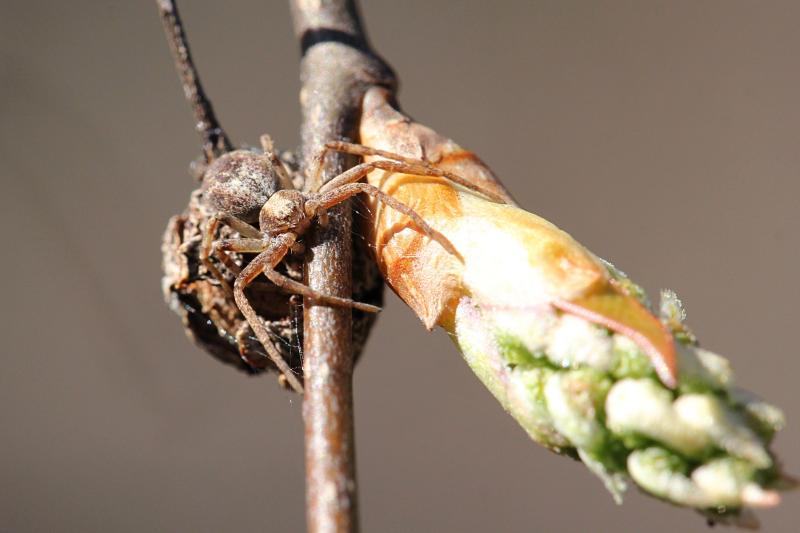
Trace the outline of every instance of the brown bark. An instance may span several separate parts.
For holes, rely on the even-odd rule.
[[[353,350],[352,343],[352,317],[349,309],[320,306],[306,300],[304,320],[304,361],[305,391],[303,409],[306,439],[307,524],[310,532],[352,532],[358,530],[352,392]],[[374,85],[395,85],[394,75],[384,62],[370,50],[353,0],[291,0],[295,31],[301,46],[301,103],[303,114],[301,133],[302,168],[312,169],[315,157],[327,141],[355,138],[362,97],[367,88]],[[308,237],[307,282],[310,287],[324,293],[346,298],[351,296],[352,276],[351,211],[349,201],[330,209],[328,226],[315,228]],[[333,153],[323,166],[323,181],[345,171],[345,158]],[[306,183],[306,189],[314,189],[318,184]]]

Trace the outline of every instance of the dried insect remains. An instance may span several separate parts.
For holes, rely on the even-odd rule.
[[[172,217],[167,226],[162,244],[164,276],[163,290],[170,307],[181,316],[188,336],[197,344],[216,358],[249,374],[257,374],[276,368],[235,304],[224,284],[220,284],[219,277],[223,277],[226,285],[234,282],[233,272],[225,268],[220,270],[213,266],[216,275],[209,270],[210,261],[203,257],[203,239],[214,211],[210,211],[203,187],[192,192],[188,205],[182,214]],[[301,299],[281,293],[268,283],[253,285],[248,291],[249,299],[270,332],[271,342],[289,367],[301,369],[302,324]],[[286,275],[298,280],[302,280],[302,266],[298,258],[290,257],[280,267]],[[218,237],[224,239],[237,238],[238,234],[228,226],[218,228]],[[230,259],[240,270],[249,260],[245,255],[235,254]]]
[[[257,179],[275,169],[284,170],[288,176],[280,175],[278,186],[292,188],[302,185],[291,153],[282,153],[267,161],[271,168],[259,168],[264,162],[257,150],[233,150],[233,144],[218,121],[201,85],[175,2],[168,0],[159,0],[157,4],[185,96],[192,109],[203,144],[204,164],[194,165],[191,172],[197,179],[204,179],[208,171],[220,177],[209,190],[208,184],[192,192],[188,206],[183,213],[170,219],[162,243],[164,277],[162,285],[168,305],[181,317],[187,336],[217,359],[249,374],[256,374],[276,369],[273,357],[269,357],[238,308],[228,288],[234,283],[235,273],[247,267],[253,255],[245,253],[228,253],[229,264],[217,266],[208,256],[208,249],[203,240],[213,216],[221,206],[213,203],[221,198],[227,208],[235,207],[237,201],[260,207],[272,192],[267,184],[249,184],[251,189],[264,193],[260,198],[248,198],[239,191],[228,190],[234,197],[226,198],[224,173],[228,164],[240,158],[243,165],[254,164],[251,175]],[[284,363],[279,366],[291,368],[302,379],[302,299],[280,291],[270,282],[254,284],[247,288],[247,298],[270,337],[270,345]],[[369,252],[362,238],[353,237],[353,297],[374,306],[381,306],[384,285],[376,265],[368,258]],[[376,314],[353,310],[353,348],[355,359],[359,357]],[[302,281],[302,261],[291,254],[275,268],[292,281]],[[243,236],[223,223],[216,231],[215,239],[235,239]],[[243,214],[233,209],[235,215]]]
[[[291,153],[265,155],[255,150],[237,150],[223,155],[201,170],[202,186],[192,192],[187,210],[169,221],[162,245],[164,274],[163,289],[170,307],[181,316],[188,336],[217,359],[250,374],[282,369],[281,382],[291,384],[282,371],[289,370],[296,382],[302,380],[302,298],[288,293],[268,280],[251,282],[243,290],[247,307],[261,333],[260,341],[233,298],[236,276],[249,266],[254,257],[252,253],[236,251],[229,245],[253,237],[255,229],[248,224],[261,209],[252,207],[279,190],[294,190],[300,182]],[[363,240],[354,234],[354,298],[367,303],[357,305],[353,312],[353,343],[356,356],[360,354],[375,316],[374,311],[381,305],[383,285],[378,271]],[[302,256],[289,254],[274,265],[273,274],[294,287],[301,285],[303,277]],[[286,177],[275,181],[269,166],[264,166],[265,157],[271,159],[273,165],[279,160]],[[330,299],[321,294],[322,299],[335,304],[350,305],[350,301]],[[215,242],[220,249],[225,249],[224,255],[210,253]],[[234,228],[248,228],[242,234]],[[291,183],[292,189],[278,188]],[[238,189],[238,194],[229,194]]]

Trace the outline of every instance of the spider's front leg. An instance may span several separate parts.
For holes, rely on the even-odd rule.
[[[220,284],[228,295],[232,297],[233,293],[231,286],[217,267],[211,260],[212,252],[234,275],[238,275],[241,269],[230,257],[227,250],[215,248],[215,236],[220,223],[224,223],[239,233],[244,238],[259,239],[263,236],[260,231],[246,222],[225,213],[218,213],[209,219],[206,223],[200,248],[200,260],[206,269]]]
[[[244,290],[262,273],[277,286],[289,292],[302,295],[321,304],[353,308],[368,312],[379,312],[378,307],[344,298],[323,294],[276,271],[275,267],[279,264],[296,243],[297,235],[291,231],[272,238],[268,241],[262,239],[246,238],[217,241],[213,248],[221,253],[234,252],[259,254],[237,275],[233,288],[233,294],[235,302],[271,359],[293,389],[301,394],[304,390],[300,381],[276,349],[270,337],[270,333],[247,299]]]
[[[276,348],[271,338],[271,334],[255,311],[244,293],[244,289],[259,275],[267,269],[272,270],[283,258],[289,250],[295,239],[294,234],[290,233],[273,239],[270,243],[259,239],[245,239],[218,241],[214,247],[224,246],[227,251],[258,254],[238,275],[234,283],[233,294],[237,306],[254,332],[270,358],[284,377],[291,388],[299,393],[303,393],[303,385]]]
[[[260,139],[264,156],[269,159],[275,171],[282,189],[293,189],[294,187],[289,173],[284,164],[280,159],[275,151],[272,138],[267,134],[263,134]]]
[[[360,193],[365,193],[407,216],[423,232],[457,258],[462,259],[460,254],[446,237],[432,227],[415,211],[410,207],[372,185],[358,182],[371,172],[377,169],[399,173],[415,175],[441,177],[441,171],[434,168],[386,160],[378,160],[360,164],[344,172],[327,183],[321,188],[319,193],[311,194],[305,204],[307,215],[312,216],[319,216],[331,207],[348,199]]]
[[[211,252],[238,277],[242,270],[230,257],[229,253],[261,253],[268,250],[269,245],[265,244],[264,233],[247,223],[235,217],[225,214],[219,214],[213,217],[206,228],[201,249],[201,259],[206,267],[220,282],[225,287],[229,287],[228,283],[210,259]],[[277,243],[286,242],[285,247],[279,247],[282,251],[277,259],[272,261],[256,258],[251,263],[261,262],[266,277],[276,286],[289,292],[302,295],[323,304],[344,307],[350,307],[367,312],[379,312],[380,308],[369,304],[357,302],[350,299],[327,295],[314,290],[274,270],[288,252],[301,253],[306,249],[302,243],[296,242],[297,236],[291,231],[272,239]],[[244,237],[241,238],[212,241],[219,222],[225,223]],[[232,289],[229,294],[234,295]]]
[[[384,158],[387,168],[377,166],[376,168],[413,175],[437,177],[441,177],[466,188],[483,195],[492,200],[507,204],[508,199],[495,191],[472,182],[458,175],[438,167],[428,161],[404,156],[394,153],[362,145],[341,141],[333,141],[327,143],[315,160],[315,169],[312,176],[315,182],[319,182],[319,173],[326,154],[331,151],[335,151],[358,156],[363,158],[370,156]],[[338,181],[350,171],[348,171],[330,181],[319,188],[320,193],[342,184],[357,181],[361,178]],[[365,164],[382,163],[380,160]],[[359,165],[350,170],[358,169],[361,165]]]
[[[347,307],[367,312],[376,313],[380,311],[379,307],[345,298],[329,295],[315,290],[275,270],[275,268],[289,251],[295,249],[297,235],[291,232],[274,237],[278,251],[268,254],[269,249],[258,256],[247,267],[257,264],[258,271],[263,273],[273,284],[287,292],[301,295],[320,304],[339,307]],[[245,274],[243,270],[236,282]],[[251,280],[246,283],[251,284]]]

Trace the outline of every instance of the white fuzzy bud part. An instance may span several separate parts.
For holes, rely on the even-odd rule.
[[[680,380],[682,384],[702,384],[716,390],[726,390],[732,385],[734,378],[730,363],[724,358],[711,352],[692,346],[676,344],[676,352],[680,373]]]
[[[730,460],[718,460],[698,467],[692,474],[692,479],[700,490],[704,492],[709,501],[718,506],[737,506],[741,504],[741,495],[743,487],[748,481],[741,479]]]
[[[604,330],[579,317],[567,314],[562,316],[558,324],[552,332],[547,347],[547,357],[560,367],[567,368],[583,365],[602,371],[608,371],[612,363],[612,339]]]
[[[690,476],[685,475],[680,468],[685,465],[677,463],[674,456],[665,450],[655,447],[633,452],[627,460],[629,474],[641,487],[655,495],[669,500],[675,503],[699,508],[734,507],[744,506],[759,507],[769,507],[779,504],[780,498],[776,492],[763,489],[752,481],[753,468],[746,463],[729,457],[712,461],[695,469]]]
[[[625,379],[616,383],[611,389],[606,400],[606,417],[608,427],[617,434],[640,434],[662,442],[667,446],[690,456],[697,456],[709,446],[710,440],[707,434],[697,431],[678,417],[673,409],[671,393],[650,379]]]
[[[612,337],[612,359],[613,357],[612,371],[617,379],[630,378],[640,378],[654,373],[653,367],[648,357],[632,339],[622,334],[614,334]]]
[[[512,337],[524,346],[529,353],[534,354],[543,353],[547,346],[548,337],[560,320],[554,309],[550,306],[542,306],[536,309],[521,311],[515,308],[505,309],[493,309],[490,315],[491,320],[496,330],[504,336]]]
[[[724,358],[689,345],[678,344],[680,376],[678,399],[652,376],[649,360],[632,340],[620,334],[609,335],[604,329],[572,315],[520,313],[515,310],[484,310],[466,298],[459,303],[454,336],[470,366],[534,440],[559,453],[573,448],[589,469],[601,478],[618,503],[625,488],[626,474],[643,489],[677,504],[706,510],[716,520],[717,509],[742,506],[763,507],[778,504],[778,493],[762,488],[753,479],[754,471],[771,466],[771,459],[760,439],[783,424],[781,411],[739,391],[731,392],[732,405],[717,395],[732,383],[731,367]],[[620,470],[614,454],[620,445],[639,447],[638,440],[625,437],[639,435],[660,443],[645,450],[629,448],[627,469]],[[717,447],[728,454],[690,471],[686,457],[704,462]],[[559,369],[545,363],[544,358],[555,363]]]
[[[761,424],[774,433],[782,429],[785,425],[785,416],[781,410],[775,406],[766,402],[751,392],[739,388],[735,388],[729,391],[734,402],[742,407],[744,411],[754,418]]]
[[[741,497],[742,504],[751,507],[762,507],[764,508],[777,506],[781,500],[780,494],[776,491],[772,490],[765,490],[757,484],[752,482],[745,485],[742,490]]]
[[[633,355],[640,354],[644,357],[646,357],[637,344],[629,337],[620,334],[616,334],[612,336],[613,349]]]
[[[730,411],[715,397],[709,395],[695,394],[688,394],[680,397],[674,402],[674,409],[682,423],[698,433],[708,436],[718,447],[735,456],[747,460],[759,468],[768,468],[772,463],[771,458],[758,438],[736,414]]]
[[[730,362],[725,358],[717,354],[704,349],[694,347],[693,350],[706,374],[717,388],[724,389],[730,388],[734,382],[734,374]]]
[[[692,479],[702,493],[711,501],[713,506],[732,506],[736,507],[746,505],[753,507],[770,507],[776,505],[780,499],[776,492],[763,489],[751,480],[753,472],[752,467],[732,458],[722,458],[708,463],[697,468],[692,474]]]
[[[714,506],[714,500],[700,491],[695,483],[680,471],[676,470],[671,461],[671,454],[662,448],[652,447],[644,450],[635,451],[629,455],[627,462],[628,471],[632,479],[645,490],[657,496],[681,505],[704,508]]]
[[[595,405],[598,384],[590,382],[589,373],[577,372],[559,372],[552,375],[548,378],[544,390],[545,400],[555,428],[568,439],[574,446],[591,451],[602,443],[603,437],[602,427],[597,421]]]
[[[681,301],[675,292],[669,289],[661,289],[660,294],[659,313],[661,318],[669,323],[673,323],[682,324],[686,319],[686,313]]]
[[[578,454],[581,460],[591,472],[601,479],[607,490],[611,493],[614,500],[618,505],[622,503],[624,493],[627,489],[627,478],[623,473],[611,472],[599,461],[598,461],[591,455],[584,450],[578,448]]]
[[[473,371],[507,411],[514,417],[533,439],[551,449],[558,451],[562,448],[568,446],[567,440],[552,427],[550,417],[540,393],[543,381],[552,370],[546,369],[512,369],[502,356],[496,329],[489,326],[488,321],[479,307],[468,298],[463,298],[458,304],[454,339],[458,344],[462,355]]]
[[[521,424],[534,440],[552,449],[564,448],[570,445],[569,441],[554,427],[552,417],[542,396],[543,385],[554,371],[546,368],[522,369],[517,368],[510,372],[509,405],[517,409],[520,413],[515,415]]]

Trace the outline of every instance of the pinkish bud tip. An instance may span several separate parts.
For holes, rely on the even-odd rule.
[[[626,336],[635,342],[648,356],[655,371],[663,384],[670,389],[677,387],[677,368],[674,341],[671,334],[664,325],[634,298],[609,287],[608,290],[571,300],[555,300],[552,305],[563,312],[572,314]]]

